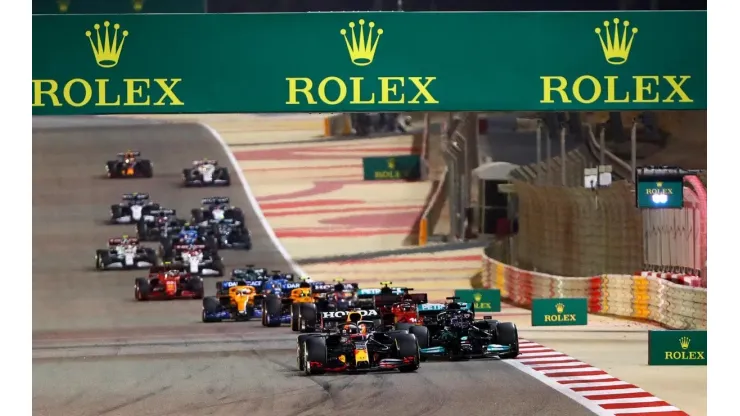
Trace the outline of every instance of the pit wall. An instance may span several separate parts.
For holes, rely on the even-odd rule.
[[[501,290],[501,297],[518,306],[531,308],[532,299],[543,298],[587,298],[590,313],[611,315],[655,322],[672,329],[707,329],[707,289],[677,284],[661,277],[648,274],[642,275],[613,275],[609,274],[589,277],[564,277],[523,270],[500,262],[483,255],[482,262],[482,283],[484,287]]]

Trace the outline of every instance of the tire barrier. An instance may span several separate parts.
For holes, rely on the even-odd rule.
[[[482,261],[482,282],[484,287],[500,289],[502,297],[518,306],[531,308],[532,299],[545,298],[587,298],[589,312],[653,321],[671,329],[707,329],[707,289],[674,283],[672,280],[680,281],[680,277],[646,272],[639,275],[616,275],[610,274],[585,277],[565,277],[524,270],[499,262],[484,255]]]

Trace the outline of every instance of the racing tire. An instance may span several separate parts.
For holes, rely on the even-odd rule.
[[[111,216],[111,220],[110,220],[112,224],[118,224],[115,220],[123,216],[123,210],[121,206],[116,204],[117,205],[111,205],[111,210],[110,208]]]
[[[312,303],[303,303],[299,305],[300,311],[299,332],[312,332],[317,329],[318,323],[317,321],[318,313],[316,304]]]
[[[136,301],[145,301],[149,300],[149,296],[151,292],[150,282],[145,278],[135,278],[135,293],[134,293]]]
[[[203,306],[202,321],[206,323],[209,322],[219,322],[220,319],[207,318],[206,315],[208,313],[218,313],[221,309],[221,305],[219,299],[215,297],[210,296],[203,298],[202,302]]]
[[[190,281],[190,291],[194,292],[193,299],[203,299],[205,293],[204,284],[202,279],[195,278]]]
[[[107,177],[110,178],[115,178],[119,176],[118,173],[119,172],[118,165],[116,161],[108,161],[106,164]]]
[[[159,264],[159,260],[157,255],[154,249],[148,247],[144,249],[145,251],[146,261],[155,266]]]
[[[498,322],[497,327],[497,334],[496,343],[502,345],[508,345],[512,348],[509,352],[499,355],[499,359],[511,359],[516,358],[519,354],[519,346],[518,331],[516,325],[511,322]]]
[[[393,338],[395,338],[397,354],[399,359],[403,359],[407,357],[414,357],[414,363],[399,367],[399,371],[404,373],[418,370],[421,360],[418,341],[416,337],[410,334],[398,334]]]
[[[305,337],[304,344],[304,366],[303,373],[308,376],[323,374],[324,370],[321,368],[327,364],[327,352],[326,341],[324,337],[313,336]],[[317,367],[310,363],[319,363],[322,367]]]
[[[266,327],[278,327],[281,325],[282,311],[282,300],[278,297],[273,295],[269,295],[264,298],[263,302],[262,325]]]
[[[245,220],[243,210],[242,212],[241,208],[236,207],[232,209],[232,213],[231,217],[236,221],[243,223],[241,224],[245,224]]]
[[[398,330],[409,330],[412,326],[416,326],[415,325],[410,323],[406,323],[402,322],[403,323],[396,323],[395,325],[395,329]]]
[[[162,239],[160,245],[160,255],[163,261],[171,260],[173,256],[173,247],[172,240],[168,237]]]
[[[97,250],[96,253],[95,260],[95,264],[96,270],[100,271],[104,271],[107,263],[108,257],[108,251],[106,250]]]
[[[213,269],[218,271],[218,275],[215,276],[219,277],[223,277],[226,273],[226,269],[220,257],[214,257],[212,264]]]
[[[299,371],[305,371],[305,340],[310,337],[315,335],[311,334],[303,334],[298,336],[297,345],[297,364]]]
[[[408,329],[409,333],[415,336],[418,342],[419,348],[428,348],[429,342],[430,337],[428,327],[419,325],[414,325]]]
[[[202,211],[201,210],[196,208],[191,211],[193,222],[193,223],[198,224],[202,223],[204,220],[204,216]]]
[[[148,230],[149,226],[143,219],[138,222],[136,227],[137,231],[137,238],[141,241],[148,241],[149,239]]]
[[[191,178],[191,170],[187,168],[184,168],[182,172],[183,182],[183,186],[186,187],[190,187],[191,185],[190,176]]]
[[[291,330],[295,332],[300,332],[300,321],[301,317],[300,312],[300,304],[294,302],[291,306],[291,320],[290,322],[291,326]]]
[[[226,182],[222,185],[227,187],[231,185],[230,176],[230,175],[229,171],[225,168],[223,168],[222,175],[222,179]]]
[[[153,166],[150,160],[141,160],[138,164],[138,169],[141,175],[142,176],[146,178],[152,178],[153,176]]]

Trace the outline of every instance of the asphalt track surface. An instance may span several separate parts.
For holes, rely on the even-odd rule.
[[[402,415],[588,415],[589,411],[531,377],[502,362],[426,362],[416,374],[395,373],[304,377],[295,370],[295,337],[286,328],[265,329],[256,322],[211,325],[200,323],[200,301],[137,302],[133,300],[133,279],[142,272],[95,272],[92,261],[95,249],[104,246],[108,237],[132,232],[133,227],[104,224],[109,208],[124,192],[150,192],[152,199],[182,211],[198,206],[201,197],[217,195],[232,197],[233,204],[243,208],[254,238],[254,251],[222,251],[228,268],[252,263],[265,267],[286,270],[289,266],[267,236],[237,181],[231,187],[218,190],[180,188],[180,170],[196,158],[209,157],[228,163],[221,146],[199,125],[111,121],[92,119],[34,122],[33,143],[33,414],[42,416],[133,415],[294,415],[376,415],[387,412]],[[155,162],[155,178],[138,180],[105,180],[104,161],[125,149],[136,149]],[[213,284],[206,285],[209,292],[216,291]]]

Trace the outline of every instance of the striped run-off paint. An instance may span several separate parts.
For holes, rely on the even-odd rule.
[[[520,338],[520,354],[517,358],[518,363],[553,380],[565,388],[569,389],[586,401],[590,401],[601,409],[600,414],[619,416],[634,416],[639,415],[662,416],[689,416],[685,412],[633,384],[621,380],[600,369],[540,344]]]

